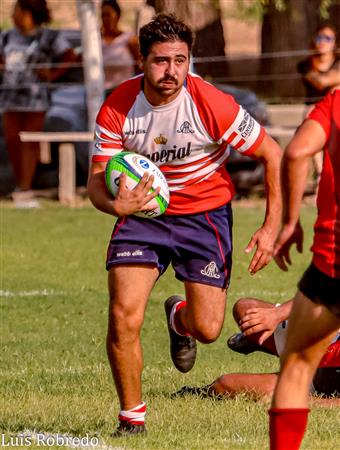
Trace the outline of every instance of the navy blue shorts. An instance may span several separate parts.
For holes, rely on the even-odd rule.
[[[225,288],[229,285],[232,263],[232,212],[231,205],[227,204],[217,209],[207,212],[189,215],[162,215],[156,218],[146,219],[134,216],[128,216],[118,219],[112,234],[108,249],[106,265],[107,270],[118,264],[155,264],[162,275],[171,262],[177,278],[182,281],[190,281]]]

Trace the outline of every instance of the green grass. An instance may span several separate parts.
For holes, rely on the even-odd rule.
[[[27,430],[97,436],[106,444],[121,449],[267,449],[267,405],[253,402],[241,396],[235,400],[215,401],[210,399],[194,398],[171,399],[170,394],[184,385],[204,385],[223,373],[241,371],[258,372],[278,370],[278,359],[264,354],[255,354],[244,357],[227,350],[226,338],[237,329],[231,317],[231,307],[240,296],[255,296],[277,302],[290,298],[294,294],[296,281],[310,259],[308,249],[311,242],[311,227],[314,220],[314,208],[306,207],[303,211],[303,222],[306,226],[306,243],[304,256],[294,254],[294,266],[286,275],[273,264],[252,278],[247,272],[249,258],[243,251],[252,233],[263,219],[263,205],[259,203],[247,208],[234,204],[234,264],[225,325],[219,341],[209,345],[199,345],[197,362],[193,370],[185,375],[178,372],[172,366],[168,350],[168,339],[163,310],[163,300],[170,294],[183,292],[182,284],[175,279],[171,269],[160,279],[152,293],[146,315],[143,337],[145,368],[143,375],[144,399],[148,404],[147,423],[149,433],[147,437],[115,441],[109,438],[119,408],[105,353],[105,341],[107,318],[107,281],[104,267],[106,248],[114,220],[89,206],[79,209],[68,209],[46,202],[41,210],[16,210],[5,204],[1,210],[1,378],[0,429],[8,436]],[[335,409],[313,408],[302,449],[338,449],[340,440],[340,413]]]

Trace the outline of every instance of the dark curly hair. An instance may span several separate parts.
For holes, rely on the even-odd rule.
[[[159,14],[152,19],[152,21],[143,26],[140,30],[139,35],[140,52],[145,59],[148,56],[150,49],[154,43],[158,42],[179,41],[185,42],[188,46],[189,51],[190,53],[193,42],[193,34],[189,27],[183,22],[179,20],[173,15]]]
[[[20,8],[25,11],[29,11],[32,15],[34,21],[36,25],[41,25],[45,23],[50,23],[51,19],[51,15],[46,0],[17,0],[17,3]]]

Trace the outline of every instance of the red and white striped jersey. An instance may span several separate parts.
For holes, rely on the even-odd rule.
[[[119,86],[104,103],[97,117],[92,162],[106,161],[122,150],[135,152],[147,156],[159,167],[166,177],[171,193],[167,214],[190,214],[214,209],[227,203],[233,197],[234,191],[232,183],[225,166],[230,151],[229,144],[242,154],[251,155],[261,143],[265,134],[263,129],[231,96],[220,91],[196,75],[188,74],[185,83],[178,96],[170,103],[159,106],[152,106],[147,100],[142,89],[143,75],[130,79]]]
[[[315,106],[307,118],[317,121],[322,127],[326,134],[327,140],[324,150],[324,161],[319,186],[317,199],[318,215],[314,229],[314,240],[312,248],[312,252],[314,253],[313,262],[321,271],[334,278],[340,278],[340,90],[335,90],[333,93],[329,94]]]

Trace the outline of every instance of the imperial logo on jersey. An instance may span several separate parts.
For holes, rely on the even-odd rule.
[[[178,149],[176,145],[173,146],[173,148],[167,149],[162,149],[161,151],[155,152],[146,156],[150,159],[155,163],[161,162],[160,163],[166,162],[167,163],[176,159],[181,159],[185,158],[189,156],[191,152],[191,142],[188,142],[187,146],[185,147],[179,147]]]
[[[265,132],[260,126],[231,96],[220,91],[196,75],[188,74],[186,81],[179,94],[172,102],[159,106],[152,106],[147,100],[141,88],[143,75],[131,79],[118,86],[106,101],[98,114],[95,132],[95,141],[92,160],[96,162],[106,161],[119,152],[124,150],[138,153],[151,159],[161,170],[166,177],[171,194],[171,202],[165,214],[187,214],[196,213],[217,208],[227,203],[234,194],[232,183],[225,167],[226,161],[230,152],[229,145],[241,153],[248,155],[252,154],[262,142]],[[146,131],[138,133],[138,130]]]

